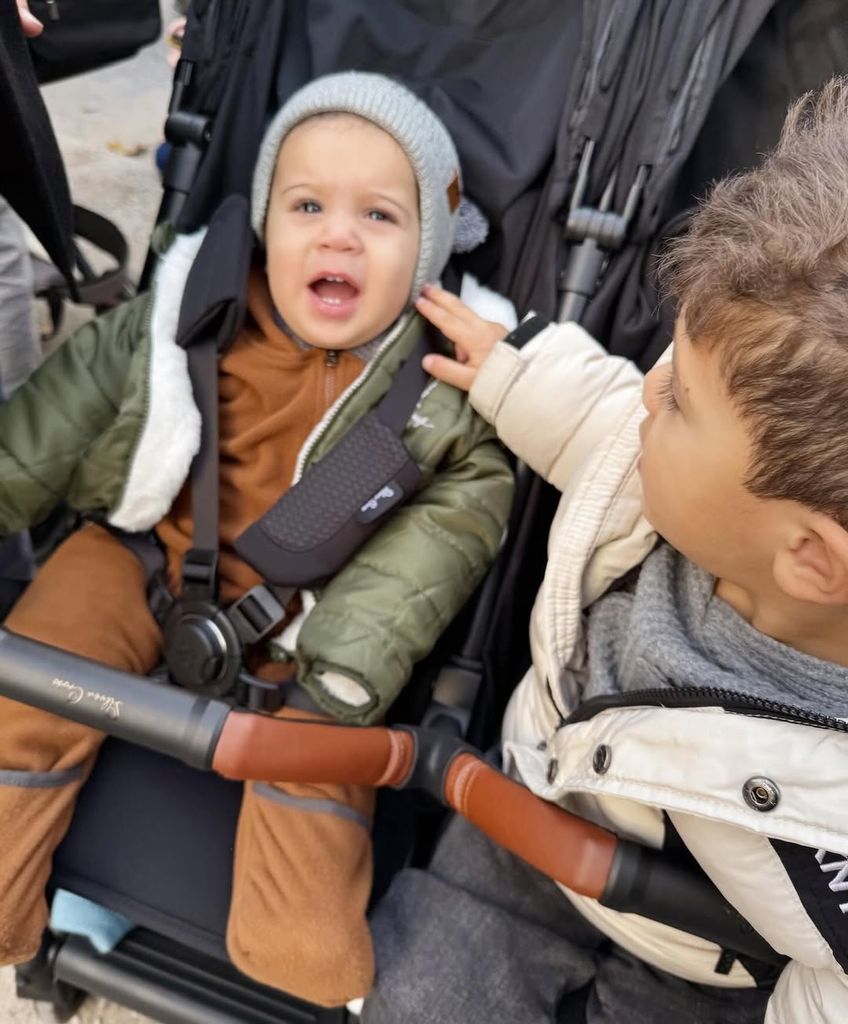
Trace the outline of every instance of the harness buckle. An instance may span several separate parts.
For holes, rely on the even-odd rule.
[[[191,548],[184,556],[182,567],[183,596],[189,598],[196,598],[210,600],[214,600],[217,587],[218,559],[218,552],[213,550]]]
[[[149,581],[147,591],[148,602],[153,618],[161,627],[174,604],[174,599],[169,590],[164,572],[160,570],[152,575]]]
[[[262,680],[243,671],[239,676],[235,688],[235,700],[238,705],[250,711],[271,714],[279,710],[285,702],[283,685]]]
[[[260,583],[244,594],[228,608],[226,613],[244,644],[253,644],[267,636],[274,628],[282,622],[286,614],[285,609],[266,585]]]

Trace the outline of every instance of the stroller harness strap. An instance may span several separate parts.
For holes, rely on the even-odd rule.
[[[382,524],[384,517],[417,490],[422,473],[400,438],[401,434],[429,379],[420,362],[429,349],[427,333],[423,334],[379,405],[360,419],[321,460],[309,469],[260,519],[235,539],[235,550],[275,586],[309,586],[329,577],[345,564],[356,551]]]
[[[246,306],[246,286],[254,245],[244,198],[232,195],[215,213],[189,273],[179,315],[177,341],[187,352],[189,374],[202,425],[200,446],[191,467],[194,543],[183,559],[181,596],[175,601],[161,598],[165,577],[152,552],[156,544],[130,544],[145,565],[154,605],[163,620],[165,658],[170,676],[180,685],[216,696],[230,694],[248,679],[248,706],[275,710],[280,704],[280,690],[242,672],[243,646],[260,641],[284,620],[286,605],[298,588],[317,584],[335,574],[383,523],[387,515],[419,489],[422,471],[400,438],[430,378],[420,364],[432,341],[425,330],[378,405],[359,419],[322,459],[313,465],[262,517],[234,540],[235,551],[265,580],[225,610],[218,605],[219,502],[218,357],[229,346],[243,324]]]

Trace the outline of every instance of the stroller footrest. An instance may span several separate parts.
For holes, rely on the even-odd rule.
[[[165,1024],[344,1024],[348,1018],[344,1008],[327,1009],[305,1002],[285,993],[253,982],[230,965],[206,956],[139,928],[108,955],[98,954],[86,939],[71,936],[63,942],[55,955],[54,970],[56,979],[122,1004]]]

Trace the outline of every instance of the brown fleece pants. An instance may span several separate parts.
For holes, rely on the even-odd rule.
[[[365,915],[372,870],[370,834],[374,792],[360,787],[314,786],[255,783],[246,786],[238,827],[227,943],[233,962],[253,978],[323,1005],[338,1005],[368,992],[373,976],[373,956]],[[0,964],[20,962],[35,956],[48,917],[44,892],[54,851],[68,828],[77,796],[104,737],[100,732],[0,697]],[[67,540],[47,562],[6,620],[7,629],[127,671],[146,675],[161,660],[161,633],[146,604],[144,577],[138,560],[106,531],[90,524]]]

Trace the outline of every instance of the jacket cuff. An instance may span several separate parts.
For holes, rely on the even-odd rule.
[[[381,719],[385,713],[384,703],[380,696],[368,682],[350,673],[341,673],[325,664],[313,663],[311,667],[299,666],[301,670],[298,674],[299,684],[309,695],[319,708],[344,724],[369,725]],[[357,699],[362,702],[356,704],[352,704],[335,693],[324,684],[324,677],[328,672],[337,681],[343,678],[357,685],[361,692]]]
[[[488,422],[493,425],[505,395],[524,368],[524,361],[520,355],[520,348],[549,324],[545,319],[535,314],[529,314],[512,332],[496,344],[482,365],[469,392],[470,405]]]

